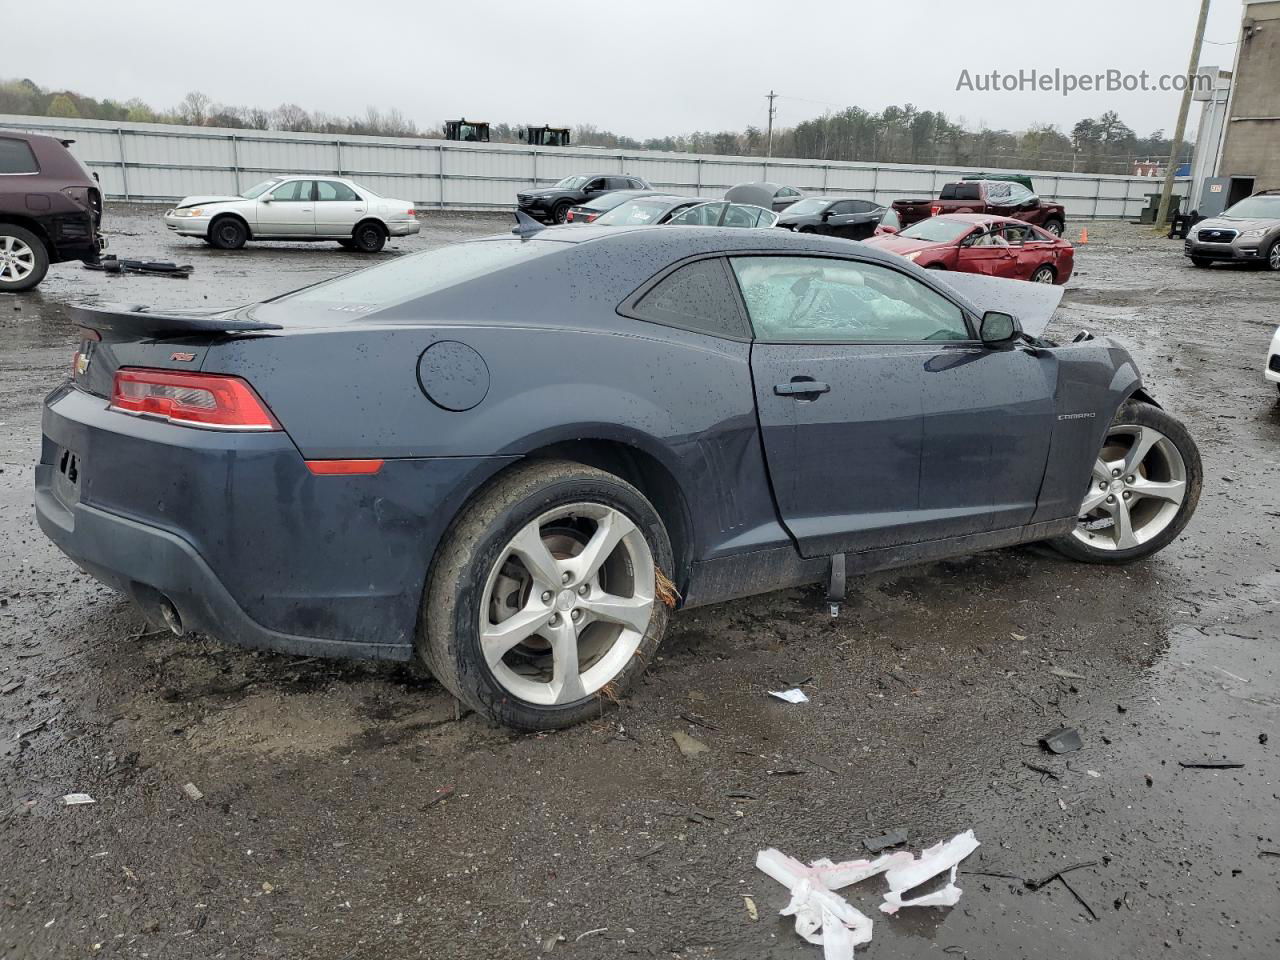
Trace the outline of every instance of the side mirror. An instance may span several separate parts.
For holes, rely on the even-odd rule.
[[[825,222],[829,220],[832,216],[832,211],[829,209],[823,210],[820,216],[821,221]]]
[[[984,345],[991,347],[997,347],[1006,346],[1013,342],[1021,333],[1021,328],[1017,320],[1010,314],[994,311],[988,311],[983,315],[980,325],[980,338]]]
[[[265,203],[269,203],[273,202],[273,197],[269,194],[265,194],[259,198],[260,202]]]
[[[882,224],[876,228],[876,232],[882,235],[893,235],[899,233],[899,228]]]

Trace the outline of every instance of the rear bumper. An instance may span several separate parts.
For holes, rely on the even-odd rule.
[[[43,417],[43,450],[35,474],[35,505],[40,528],[68,556],[95,577],[135,599],[154,617],[162,595],[173,603],[185,626],[232,644],[307,655],[404,660],[412,657],[425,576],[444,528],[476,486],[514,458],[433,458],[389,460],[375,476],[314,476],[286,433],[232,433],[184,427],[109,411],[104,400],[66,384],[47,397]],[[77,480],[72,486],[58,473],[66,451],[77,455]]]
[[[421,224],[417,219],[411,220],[403,220],[387,221],[386,225],[390,237],[401,237],[415,235],[419,233],[421,228]]]
[[[272,630],[251,619],[192,545],[170,532],[84,504],[64,505],[54,491],[53,465],[39,464],[36,468],[36,514],[41,531],[86,572],[133,599],[158,624],[160,597],[168,598],[178,612],[185,629],[202,632],[235,645],[301,655],[374,659],[410,660],[412,646],[368,643],[303,636]]]
[[[1277,330],[1272,339],[1268,353],[1268,357],[1264,372],[1265,380],[1272,382],[1280,383],[1280,329]]]

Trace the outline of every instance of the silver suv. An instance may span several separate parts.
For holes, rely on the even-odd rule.
[[[1261,263],[1274,271],[1280,271],[1280,190],[1266,190],[1237,203],[1218,216],[1201,221],[1192,228],[1185,239],[1184,253],[1196,267],[1205,267],[1216,261],[1240,261]]]

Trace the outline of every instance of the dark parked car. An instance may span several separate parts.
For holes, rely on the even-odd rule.
[[[23,291],[39,285],[51,264],[74,260],[96,262],[105,243],[99,234],[103,205],[98,182],[67,149],[70,142],[45,136],[0,130],[0,292]]]
[[[628,175],[608,174],[589,174],[565,177],[553,186],[519,193],[517,197],[518,209],[541,222],[564,223],[570,209],[609,192],[620,190],[648,190],[653,189],[649,183],[640,178]]]
[[[811,232],[860,240],[872,236],[886,211],[885,207],[860,197],[807,197],[788,207],[779,218],[777,226],[802,232]]]
[[[759,206],[779,212],[800,200],[804,195],[793,187],[766,181],[739,184],[726,191],[724,199],[734,202]]]
[[[566,223],[584,224],[594,222],[603,215],[620,205],[635,198],[654,194],[656,191],[638,190],[620,190],[604,194],[583,204],[576,205],[569,210],[565,220]]]
[[[619,205],[592,222],[598,226],[626,226],[659,225],[667,222],[674,216],[691,207],[710,202],[705,198],[656,194],[642,196]]]
[[[673,609],[820,581],[837,600],[845,575],[1044,539],[1079,560],[1119,564],[1151,556],[1178,535],[1194,511],[1202,481],[1199,454],[1187,431],[1145,393],[1133,359],[1115,342],[1083,336],[1063,346],[1039,337],[1062,288],[928,270],[849,241],[777,230],[607,228],[537,229],[527,219],[511,234],[431,249],[243,308],[173,312],[99,305],[73,311],[82,335],[71,378],[46,397],[34,502],[41,529],[86,571],[131,595],[155,620],[247,645],[306,655],[422,660],[451,692],[482,714],[522,729],[556,728],[593,716],[627,689],[654,656]]]

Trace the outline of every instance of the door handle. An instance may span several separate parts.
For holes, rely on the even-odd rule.
[[[797,397],[802,399],[810,395],[819,395],[831,391],[829,384],[808,379],[796,378],[789,383],[775,384],[773,391],[775,395]]]

